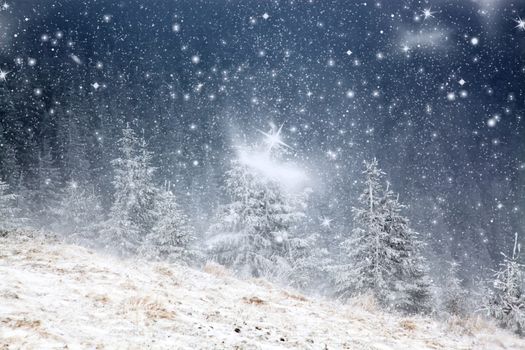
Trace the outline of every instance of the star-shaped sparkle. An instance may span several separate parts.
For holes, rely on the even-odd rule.
[[[518,24],[514,27],[517,28],[518,30],[525,31],[525,20],[520,17],[519,17],[514,21]]]
[[[321,220],[321,226],[326,228],[330,228],[332,220],[333,219],[331,219],[327,217],[323,217]]]
[[[8,71],[4,71],[0,69],[0,81],[6,81],[7,74],[9,73]]]
[[[259,130],[258,131],[266,137],[265,142],[267,143],[268,147],[268,152],[270,152],[273,148],[283,146],[288,148],[292,148],[281,140],[281,132],[284,124],[283,124],[276,131],[274,127],[269,133]]]
[[[432,17],[434,17],[434,13],[436,12],[431,11],[431,8],[427,8],[423,10],[423,15],[425,20],[426,19]]]

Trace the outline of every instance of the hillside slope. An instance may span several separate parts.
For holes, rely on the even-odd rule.
[[[74,348],[195,349],[483,349],[525,349],[525,342],[484,322],[472,323],[469,332],[423,318],[403,318],[356,306],[346,306],[331,302],[308,299],[260,280],[242,281],[232,277],[219,267],[209,266],[202,272],[185,267],[141,261],[121,260],[77,246],[65,244],[54,238],[35,234],[21,234],[0,238],[0,348],[13,349]]]

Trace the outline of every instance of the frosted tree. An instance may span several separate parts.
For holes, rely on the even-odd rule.
[[[193,228],[188,218],[179,206],[176,200],[176,196],[168,188],[161,191],[157,197],[155,209],[156,222],[149,233],[145,237],[139,251],[141,255],[151,259],[164,259],[187,262],[193,258],[195,253],[190,246],[195,237]]]
[[[102,220],[102,209],[99,197],[94,193],[94,189],[85,184],[80,184],[75,181],[71,181],[67,183],[59,206],[54,209],[54,213],[59,219],[54,226],[59,231],[80,238],[84,238],[93,237],[96,225]]]
[[[9,192],[9,186],[7,183],[0,180],[0,231],[12,229],[16,227],[17,219],[18,212],[15,205],[16,195]]]
[[[385,222],[384,229],[388,235],[386,243],[388,244],[390,249],[386,250],[387,255],[385,255],[386,264],[392,266],[393,274],[390,279],[390,283],[388,299],[388,303],[397,309],[411,313],[426,313],[431,311],[431,301],[430,280],[428,276],[428,269],[426,261],[421,253],[423,245],[419,238],[419,234],[410,228],[409,221],[406,217],[402,215],[402,211],[405,206],[400,203],[397,195],[389,189],[388,182],[382,202],[384,208]]]
[[[401,215],[402,206],[391,190],[382,186],[382,180],[384,173],[379,168],[376,159],[364,163],[364,189],[358,200],[360,206],[353,209],[355,227],[351,236],[341,243],[342,251],[348,256],[348,262],[335,267],[335,280],[336,292],[342,299],[361,294],[372,294],[382,305],[408,312],[424,312],[429,311],[430,293],[425,261],[420,253],[421,242],[417,239],[417,235],[408,225],[408,219]]]
[[[51,225],[57,218],[54,214],[54,210],[59,204],[63,185],[59,170],[52,155],[52,149],[45,144],[43,149],[40,153],[38,159],[38,164],[36,169],[35,186],[29,191],[29,198],[25,198],[31,211],[27,213],[36,225],[45,226]]]
[[[143,137],[138,137],[128,125],[123,131],[123,137],[118,141],[120,157],[112,161],[115,176],[113,183],[115,191],[113,204],[110,210],[109,218],[102,226],[100,233],[100,240],[106,247],[115,249],[121,253],[134,253],[140,245],[142,240],[152,227],[154,223],[154,206],[156,191],[153,182],[154,169],[151,165],[151,155],[147,149],[146,143]]]
[[[467,312],[467,303],[468,293],[463,285],[463,281],[459,277],[459,265],[455,260],[448,263],[448,268],[442,288],[442,305],[443,311],[452,316],[464,316]]]
[[[502,327],[510,329],[520,335],[524,333],[525,329],[525,290],[523,265],[518,262],[520,247],[517,242],[518,236],[516,232],[515,242],[512,257],[504,256],[504,260],[499,271],[496,272],[493,286],[494,288],[493,294],[489,300],[488,310],[490,315],[499,322]]]
[[[335,282],[336,292],[341,298],[345,299],[357,294],[372,293],[377,299],[382,301],[386,299],[386,294],[389,289],[388,276],[395,273],[389,257],[393,255],[394,250],[389,243],[389,238],[385,229],[386,221],[386,214],[382,200],[383,196],[382,178],[384,174],[378,167],[376,159],[370,162],[364,162],[365,169],[362,173],[365,177],[364,183],[364,190],[358,198],[359,207],[353,207],[353,213],[355,227],[351,236],[341,243],[342,251],[348,256],[348,262],[337,266],[335,270]]]
[[[231,268],[237,273],[243,276],[248,276],[277,278],[287,275],[291,268],[289,260],[290,256],[291,232],[293,228],[304,215],[301,206],[296,202],[299,198],[289,196],[281,187],[279,183],[260,174],[236,158],[232,163],[232,168],[228,171],[225,188],[232,200],[229,204],[220,207],[214,223],[209,229],[208,253],[211,258],[219,263]]]
[[[313,234],[303,238],[292,238],[290,243],[291,269],[288,280],[289,284],[302,290],[311,291],[317,291],[328,285],[329,281],[329,275],[328,266],[332,265],[331,257],[327,248],[323,245],[319,234]]]

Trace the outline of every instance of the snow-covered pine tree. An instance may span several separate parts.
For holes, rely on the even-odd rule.
[[[386,301],[389,288],[388,276],[392,275],[394,271],[392,264],[389,258],[394,252],[389,243],[388,235],[384,228],[386,224],[386,214],[382,200],[384,191],[381,183],[384,174],[378,167],[378,162],[374,159],[370,162],[365,161],[363,174],[365,178],[364,183],[364,190],[358,198],[359,207],[353,207],[353,213],[355,227],[351,235],[341,243],[342,252],[348,257],[347,262],[335,267],[334,281],[336,294],[343,299],[360,294],[371,293],[380,301]]]
[[[99,234],[101,243],[108,248],[114,249],[123,254],[135,253],[145,235],[149,232],[154,223],[154,201],[156,193],[156,189],[153,184],[153,174],[155,169],[151,165],[151,155],[147,148],[147,144],[143,137],[138,137],[128,125],[123,131],[123,137],[118,141],[120,157],[112,161],[114,172],[114,202],[110,210],[109,219],[103,224]]]
[[[384,189],[382,185],[382,179],[385,173],[378,167],[378,163],[376,159],[370,162],[364,161],[364,189],[358,200],[360,206],[353,209],[355,227],[351,236],[342,242],[342,250],[348,257],[348,261],[334,268],[336,293],[344,299],[361,294],[372,294],[380,304],[407,312],[427,312],[430,308],[430,296],[429,281],[426,271],[425,261],[420,252],[421,243],[418,239],[416,234],[408,225],[408,219],[401,215],[402,206],[395,195],[388,187]]]
[[[16,223],[18,212],[15,205],[16,195],[9,192],[9,186],[7,183],[0,180],[0,231],[8,230],[12,229],[16,227]]]
[[[68,234],[72,238],[86,238],[93,237],[96,225],[102,220],[102,208],[99,197],[95,194],[93,188],[86,184],[80,184],[75,181],[69,181],[66,185],[62,198],[58,207],[54,209],[54,213],[59,219],[54,226],[60,232]]]
[[[386,242],[390,248],[386,250],[385,265],[390,265],[394,272],[390,279],[388,303],[398,310],[410,313],[427,313],[431,311],[431,297],[430,282],[427,264],[421,252],[423,244],[419,238],[419,234],[409,227],[409,219],[402,215],[403,205],[399,202],[398,195],[391,191],[388,184],[381,202],[384,208],[385,216],[385,224],[384,229],[388,235]]]
[[[26,213],[33,222],[34,225],[47,227],[53,223],[56,219],[53,212],[55,208],[59,205],[60,199],[62,192],[62,181],[59,170],[52,155],[52,149],[45,144],[39,155],[35,178],[36,182],[29,192],[28,204],[30,208],[30,212]]]
[[[468,293],[463,285],[463,281],[459,277],[459,264],[455,261],[448,262],[448,269],[445,275],[445,279],[442,288],[442,308],[445,313],[452,316],[464,316],[467,311],[467,301]]]
[[[220,207],[215,219],[208,232],[208,251],[210,258],[232,269],[241,276],[265,277],[274,279],[289,275],[291,267],[289,262],[290,254],[290,234],[293,227],[304,215],[302,208],[297,202],[298,197],[290,197],[276,181],[263,176],[236,158],[232,163],[232,167],[227,173],[225,189],[231,198],[232,202]]]
[[[504,256],[504,260],[499,271],[496,272],[493,285],[494,289],[493,294],[489,301],[488,309],[489,313],[502,327],[510,329],[518,334],[523,335],[525,331],[525,294],[524,265],[518,262],[520,250],[518,243],[518,236],[516,232],[514,247],[512,257]]]
[[[326,290],[329,283],[328,270],[328,266],[332,265],[332,261],[328,250],[323,244],[319,234],[313,234],[303,238],[292,238],[290,241],[290,254],[291,268],[290,275],[288,279],[289,284],[302,290],[310,292],[322,290]]]
[[[167,188],[160,191],[156,199],[155,210],[156,222],[149,233],[145,237],[139,250],[140,254],[150,259],[155,259],[170,260],[188,262],[194,258],[195,253],[190,246],[195,237],[194,230],[189,219],[179,206],[177,202],[176,197],[170,189]]]

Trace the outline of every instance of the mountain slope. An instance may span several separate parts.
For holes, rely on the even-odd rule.
[[[356,306],[346,306],[333,302],[313,300],[275,286],[261,280],[242,281],[230,276],[218,266],[207,266],[204,272],[180,266],[142,261],[122,260],[73,245],[65,244],[52,237],[34,233],[22,233],[0,238],[0,349],[69,348],[202,349],[486,349],[525,349],[525,342],[484,322],[471,323],[472,334],[453,330],[450,326],[423,318],[403,318]]]

